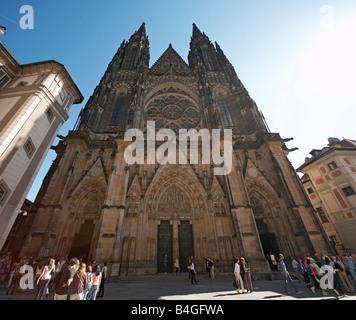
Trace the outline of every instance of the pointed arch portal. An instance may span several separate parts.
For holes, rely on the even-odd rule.
[[[187,264],[187,258],[195,255],[194,236],[195,220],[201,216],[204,211],[204,200],[206,200],[206,196],[205,192],[194,178],[193,173],[188,166],[162,166],[159,171],[147,193],[147,205],[146,209],[151,213],[151,217],[157,222],[157,272],[164,272],[164,257],[167,253],[168,263],[167,272],[172,272],[174,261],[178,257],[181,267]],[[187,270],[183,267],[181,271]]]
[[[158,272],[164,272],[164,258],[167,254],[167,271],[172,272],[175,259],[178,258],[181,266],[185,265],[188,258],[189,257],[194,255],[194,243],[192,219],[193,215],[193,208],[192,201],[187,192],[175,182],[171,182],[165,190],[164,190],[159,198],[157,207],[159,219],[157,230],[157,266]],[[187,271],[184,268],[180,271]]]

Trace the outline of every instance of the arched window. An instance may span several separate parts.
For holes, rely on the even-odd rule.
[[[128,69],[131,70],[133,69],[136,55],[137,51],[137,48],[132,48],[129,54],[128,59]]]
[[[116,126],[120,123],[119,122],[121,114],[125,101],[125,100],[124,96],[120,96],[117,100],[114,108],[110,123],[111,126]]]
[[[203,55],[204,58],[206,63],[210,70],[214,70],[214,63],[209,51],[205,49],[205,50],[202,51]]]
[[[220,107],[223,119],[225,126],[233,126],[233,123],[230,114],[228,105],[226,99],[222,97],[219,97],[218,103]]]

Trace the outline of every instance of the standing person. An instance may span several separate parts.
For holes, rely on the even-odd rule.
[[[313,287],[310,287],[314,294],[315,292],[315,288],[320,288],[322,291],[323,295],[328,295],[325,289],[324,285],[321,285],[320,280],[322,276],[322,272],[315,260],[307,259],[309,265],[308,270],[310,270],[310,277]],[[321,259],[320,262],[321,264]]]
[[[76,262],[75,266],[74,267],[75,272],[77,272],[79,269],[80,262],[78,258],[74,258]]]
[[[107,275],[107,264],[105,261],[104,264],[102,271],[102,277],[101,279],[99,291],[97,296],[98,298],[102,298],[104,295],[104,287]]]
[[[175,269],[175,273],[176,277],[178,275],[180,266],[179,265],[179,260],[178,256],[175,260],[174,265]]]
[[[83,293],[85,284],[86,284],[86,265],[85,263],[81,263],[79,268],[75,275],[73,276],[73,280],[71,284],[70,300],[82,300]]]
[[[307,268],[306,267],[303,262],[303,259],[301,258],[299,258],[298,263],[298,270],[303,277],[304,281],[305,282],[307,287],[311,286],[310,285],[310,280]]]
[[[16,293],[18,283],[17,282],[18,278],[19,280],[19,268],[20,264],[18,262],[14,261],[13,260],[9,266],[8,265],[6,276],[4,280],[7,281],[7,291],[6,295],[10,294],[11,296],[15,291]]]
[[[40,275],[41,275],[44,268],[44,261],[40,261],[36,267],[35,270],[35,276],[34,280],[35,288],[34,288],[36,293],[37,291],[37,286],[38,288],[37,281],[40,277]]]
[[[302,274],[301,274],[299,269],[299,265],[298,261],[297,261],[292,257],[291,256],[292,263],[292,267],[298,279],[298,283],[303,282]]]
[[[243,277],[243,281],[244,281],[247,287],[247,291],[245,288],[245,292],[249,292],[252,293],[253,291],[253,287],[251,277],[250,270],[249,266],[243,257],[241,257],[240,271]]]
[[[56,272],[55,271],[55,260],[51,258],[50,258],[47,265],[44,267],[42,272],[36,282],[37,286],[37,291],[36,295],[35,300],[44,300],[47,291],[48,285],[52,277],[52,273]]]
[[[191,263],[191,259],[192,258],[188,257],[187,265],[188,275],[189,280],[191,277],[190,269]]]
[[[337,273],[340,279],[346,290],[346,292],[351,293],[355,292],[354,291],[354,289],[348,278],[346,273],[345,266],[342,262],[340,256],[337,256],[335,260],[335,257],[332,257],[333,259],[334,268],[340,271],[337,272]]]
[[[344,264],[346,265],[350,281],[350,282],[354,282],[355,285],[356,283],[356,268],[353,261],[348,257],[347,256],[343,259],[345,259]]]
[[[333,284],[334,292],[335,292],[337,296],[346,296],[345,292],[341,284],[341,281],[338,275],[339,270],[337,269],[335,269],[333,261],[327,256],[325,256],[325,259],[326,265],[330,266],[332,270],[334,276],[333,281],[334,279]],[[341,291],[341,295],[340,293]]]
[[[56,270],[55,271],[55,275],[56,275],[60,272],[62,267],[65,263],[65,261],[64,257],[61,257],[57,264]]]
[[[93,278],[92,267],[91,265],[88,265],[86,275],[86,284],[85,282],[83,293],[82,300],[86,300],[91,287],[92,287]]]
[[[203,257],[206,267],[206,272],[209,278],[210,280],[211,278],[211,266],[209,262],[209,259],[204,257]]]
[[[92,285],[87,296],[87,300],[96,300],[96,297],[99,290],[102,274],[100,269],[100,265],[96,265],[93,274],[93,280]]]
[[[6,275],[6,273],[9,269],[10,264],[11,266],[11,261],[9,257],[5,257],[2,262],[0,272],[0,280],[3,281]]]
[[[315,294],[315,291],[318,284],[317,283],[317,271],[314,264],[313,265],[313,261],[311,258],[307,258],[307,269],[308,273],[311,283],[311,289],[314,294]]]
[[[236,258],[235,263],[234,273],[236,282],[238,284],[237,293],[243,293],[244,289],[243,281],[241,275],[241,270],[239,258]]]
[[[293,281],[290,276],[288,271],[287,270],[284,260],[284,256],[283,254],[279,254],[279,262],[281,274],[284,276],[284,287],[286,295],[291,293],[288,290],[288,282],[289,282],[295,291],[297,295],[299,295],[303,293],[297,289],[294,284]]]
[[[75,272],[76,259],[71,259],[68,264],[64,264],[61,269],[60,273],[57,276],[55,280],[55,285],[54,283],[55,291],[54,300],[67,300],[68,298],[68,289],[73,280],[73,279]]]
[[[210,259],[209,258],[209,262],[211,263],[211,269],[212,279],[216,278],[215,277],[215,268],[214,261]]]
[[[189,267],[190,272],[191,284],[197,284],[196,275],[196,269],[195,262],[193,258],[192,256],[190,264],[190,269]]]
[[[163,260],[164,268],[164,273],[166,274],[167,273],[168,259],[167,255],[166,253]]]

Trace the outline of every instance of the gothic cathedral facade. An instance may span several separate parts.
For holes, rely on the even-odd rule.
[[[257,277],[269,277],[271,270],[265,256],[282,252],[286,256],[298,256],[308,253],[330,253],[330,246],[307,199],[296,174],[287,157],[288,150],[279,134],[270,132],[261,113],[236,74],[234,69],[217,43],[212,44],[208,37],[194,24],[187,64],[171,46],[149,68],[149,43],[144,24],[129,39],[122,43],[109,65],[102,79],[79,116],[76,127],[54,147],[57,156],[44,180],[29,220],[27,239],[22,252],[28,256],[84,256],[88,259],[107,262],[111,277],[131,275],[153,274],[163,272],[163,256],[168,255],[168,270],[172,270],[174,259],[178,257],[184,270],[188,256],[194,256],[200,270],[204,270],[203,257],[212,257],[219,272],[232,272],[235,257],[245,257],[250,264],[252,273]],[[123,153],[129,143],[123,139],[127,129],[136,128],[145,132],[148,121],[155,121],[156,129],[231,129],[233,138],[232,169],[229,175],[213,175],[214,164],[126,164]]]

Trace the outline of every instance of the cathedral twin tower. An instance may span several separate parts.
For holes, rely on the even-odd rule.
[[[258,108],[237,76],[233,67],[217,43],[213,44],[194,24],[187,64],[170,45],[157,61],[149,68],[149,43],[144,24],[128,40],[122,43],[80,115],[76,127],[53,148],[58,153],[44,181],[28,219],[28,235],[21,254],[29,256],[83,256],[84,260],[107,261],[110,277],[131,275],[152,274],[163,271],[163,256],[168,255],[168,270],[172,270],[174,259],[178,257],[182,266],[186,265],[187,257],[194,255],[198,264],[198,271],[203,269],[203,257],[214,258],[218,272],[232,272],[234,257],[243,256],[247,259],[256,278],[269,278],[271,268],[265,257],[282,253],[287,257],[316,252],[320,254],[330,252],[330,248],[292,166],[287,158],[288,150],[279,134],[270,133]],[[128,165],[123,155],[129,143],[124,138],[125,132],[134,128],[146,133],[148,121],[154,121],[157,130],[166,128],[176,132],[180,129],[232,130],[232,171],[227,175],[214,175],[214,164],[195,163],[175,164],[146,163]],[[154,147],[159,148],[160,144],[156,141]]]

